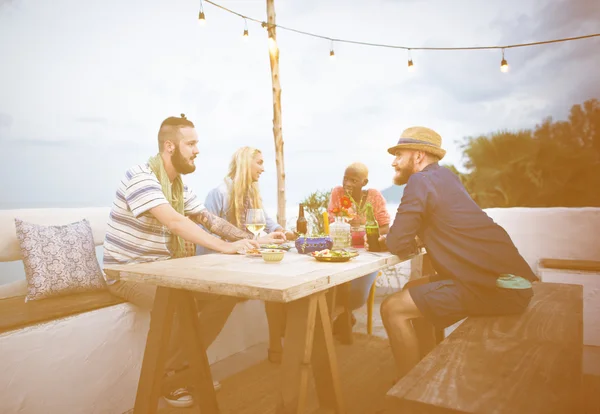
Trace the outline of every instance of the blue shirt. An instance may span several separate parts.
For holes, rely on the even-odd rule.
[[[229,207],[229,187],[231,180],[227,178],[223,183],[209,192],[205,201],[204,205],[207,210],[213,214],[223,219],[227,220],[227,214]],[[270,218],[266,211],[264,212],[266,221],[265,232],[270,233],[282,227],[277,222]],[[242,218],[245,219],[245,210],[242,214]]]
[[[485,287],[494,287],[498,278],[504,274],[516,275],[531,281],[539,280],[519,253],[506,231],[492,220],[471,198],[457,176],[448,169],[433,163],[409,178],[395,218],[386,240],[389,251],[401,257],[416,252],[415,234],[422,240],[431,259],[433,267],[442,278],[454,279],[467,284]]]

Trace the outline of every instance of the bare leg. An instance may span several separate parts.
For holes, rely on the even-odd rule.
[[[424,358],[436,345],[436,332],[434,326],[424,318],[416,318],[412,320],[412,325],[416,333],[418,339],[420,354],[420,359]],[[410,281],[403,286],[403,292],[413,286],[416,286],[432,282],[431,281],[430,277],[423,277]]]
[[[268,322],[269,334],[269,360],[277,363],[281,361],[282,346],[281,339],[284,335],[286,322],[286,313],[285,304],[281,303],[265,301],[265,310]]]
[[[420,359],[424,358],[437,344],[436,339],[436,335],[435,328],[426,318],[420,317],[422,318],[416,318],[412,320],[412,325],[414,329],[418,339],[420,354]]]
[[[422,316],[412,299],[408,291],[404,290],[389,297],[383,302],[380,309],[383,323],[388,335],[397,367],[399,376],[402,377],[408,373],[420,360],[420,352],[418,338],[410,320]]]

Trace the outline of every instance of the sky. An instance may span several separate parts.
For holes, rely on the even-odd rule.
[[[243,20],[205,3],[206,24],[198,24],[199,0],[0,0],[0,173],[0,208],[110,206],[117,184],[125,170],[157,153],[157,129],[164,118],[184,113],[195,123],[200,139],[196,171],[183,179],[202,198],[224,178],[233,151],[245,144],[263,150],[267,169],[260,182],[264,205],[276,208],[276,175],[272,121],[272,91],[266,31],[250,21],[248,42],[242,40]],[[276,33],[279,47],[287,205],[291,207],[316,189],[327,189],[340,184],[346,166],[358,160],[370,167],[370,187],[381,189],[390,186],[393,173],[386,149],[395,144],[403,129],[420,124],[440,132],[447,155],[443,162],[462,166],[460,144],[466,137],[534,127],[547,117],[565,119],[571,106],[599,96],[600,38],[565,43],[506,50],[510,72],[500,73],[501,51],[412,51],[416,71],[407,71],[407,51],[334,43],[336,60],[329,59],[330,42],[280,30]],[[368,2],[352,0],[275,0],[278,24],[337,38],[411,46],[480,46],[528,42],[600,32],[600,1],[590,0],[372,0]],[[222,5],[257,19],[266,20],[266,0],[215,0]]]

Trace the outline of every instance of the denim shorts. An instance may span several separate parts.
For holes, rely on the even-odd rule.
[[[522,313],[527,307],[533,295],[533,290],[529,288],[525,289],[511,289],[496,287],[484,287],[464,284],[454,280],[446,279],[412,287],[408,290],[419,311],[437,328],[445,328],[469,316],[496,316]]]

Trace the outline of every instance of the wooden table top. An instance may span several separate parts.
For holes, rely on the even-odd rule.
[[[320,262],[308,255],[299,254],[294,250],[287,251],[281,262],[267,263],[260,257],[249,257],[242,255],[213,254],[127,265],[107,266],[104,270],[113,277],[118,274],[121,280],[152,284],[158,286],[253,299],[281,302],[289,302],[352,280],[365,275],[410,259],[415,256],[410,256],[402,259],[389,253],[374,253],[359,249],[359,255],[348,262],[336,263]]]

